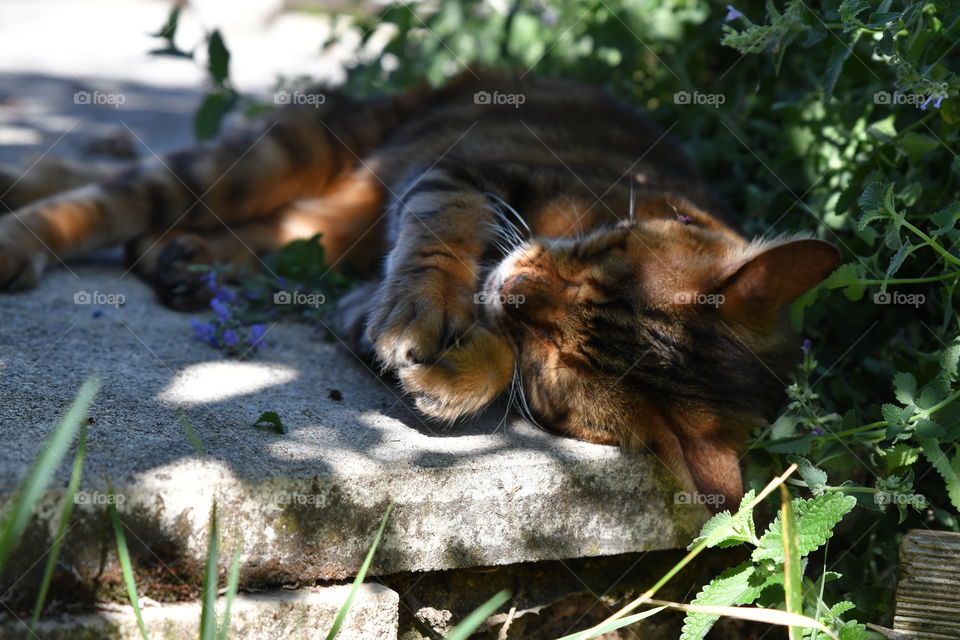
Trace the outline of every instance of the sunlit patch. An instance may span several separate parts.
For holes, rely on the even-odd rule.
[[[242,362],[207,362],[192,365],[177,374],[173,381],[157,395],[156,400],[183,405],[197,405],[220,401],[254,393],[292,381],[299,377],[299,371],[285,365]]]

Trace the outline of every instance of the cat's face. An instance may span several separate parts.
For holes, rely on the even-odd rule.
[[[752,245],[711,217],[686,208],[681,215],[673,207],[667,216],[634,220],[597,230],[581,238],[534,239],[510,253],[486,278],[487,315],[510,335],[516,346],[523,396],[532,418],[546,428],[594,441],[637,447],[671,448],[660,442],[672,432],[680,439],[716,435],[727,446],[737,446],[749,427],[771,417],[781,400],[785,380],[801,354],[798,341],[782,317],[784,306],[835,269],[839,256],[831,244],[807,239]]]

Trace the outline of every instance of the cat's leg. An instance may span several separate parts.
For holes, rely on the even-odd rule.
[[[20,168],[0,164],[0,216],[44,198],[92,183],[108,179],[123,170],[130,163],[106,162],[83,162],[45,155],[29,166]]]
[[[432,417],[452,421],[482,409],[510,384],[513,374],[515,355],[508,341],[481,321],[477,304],[479,262],[491,240],[497,220],[488,199],[478,188],[445,170],[437,167],[426,174],[393,205],[396,224],[395,244],[388,257],[384,280],[371,304],[366,335],[374,347],[379,360],[386,368],[395,369],[406,391],[415,396],[417,407]]]
[[[332,267],[350,266],[361,270],[369,266],[382,250],[383,187],[378,178],[365,166],[337,178],[325,191],[322,197],[298,201],[282,207],[269,216],[238,224],[224,221],[216,228],[201,233],[181,228],[144,235],[127,244],[127,264],[139,275],[152,284],[161,300],[168,306],[182,310],[201,308],[207,303],[210,293],[200,272],[192,268],[198,265],[230,265],[260,269],[263,265],[259,256],[281,248],[292,240],[309,238],[320,233],[328,265]]]
[[[109,180],[44,199],[0,218],[0,289],[23,289],[35,284],[49,264],[95,249],[125,243],[143,234],[180,227],[202,232],[268,215],[287,202],[320,194],[333,178],[354,166],[358,157],[368,153],[397,121],[389,103],[360,103],[335,93],[328,93],[319,108],[299,105],[273,111],[257,126],[234,132],[196,148],[141,163]]]

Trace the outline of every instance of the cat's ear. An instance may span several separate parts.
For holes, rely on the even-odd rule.
[[[713,292],[722,295],[721,312],[743,323],[764,326],[776,322],[782,308],[818,284],[839,266],[840,253],[831,243],[815,239],[798,239],[774,245],[733,266]]]

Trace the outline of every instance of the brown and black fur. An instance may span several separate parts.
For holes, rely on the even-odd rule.
[[[254,126],[192,149],[141,163],[97,183],[46,197],[0,219],[0,287],[11,291],[33,286],[49,265],[99,247],[125,243],[131,267],[153,283],[163,301],[176,308],[194,308],[206,295],[186,267],[197,262],[248,262],[292,239],[320,232],[331,262],[368,266],[377,277],[346,301],[342,331],[393,372],[426,415],[451,422],[480,410],[513,384],[526,414],[547,428],[588,440],[653,451],[690,486],[703,493],[723,495],[729,507],[742,493],[737,453],[749,429],[769,421],[782,398],[782,383],[798,357],[798,346],[784,319],[785,305],[829,275],[839,261],[835,248],[813,238],[748,242],[723,220],[725,211],[676,144],[636,112],[597,88],[550,80],[468,72],[441,89],[421,87],[383,100],[361,101],[330,91],[319,109],[308,105],[279,108]],[[6,200],[28,191],[44,196],[59,190],[39,177],[12,188]],[[477,92],[523,95],[522,105],[483,103]],[[690,297],[713,304],[689,304]]]

